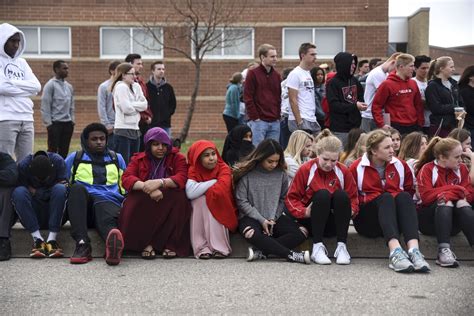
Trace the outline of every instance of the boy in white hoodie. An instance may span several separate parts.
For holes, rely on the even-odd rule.
[[[26,60],[20,57],[25,49],[25,37],[22,31],[14,26],[6,23],[0,24],[0,151],[5,152],[16,157],[16,161],[20,161],[25,157],[32,153],[34,137],[33,110],[33,103],[30,97],[38,94],[41,89],[41,84],[33,73]]]

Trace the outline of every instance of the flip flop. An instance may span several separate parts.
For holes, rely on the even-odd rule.
[[[176,257],[177,256],[176,252],[172,251],[168,249],[164,249],[162,254],[163,258],[167,259],[171,259]]]
[[[141,254],[142,259],[148,260],[152,260],[156,258],[156,254],[154,250],[152,249],[150,250],[143,250]]]
[[[211,254],[209,253],[204,253],[200,255],[199,258],[199,259],[203,259],[206,260],[211,259]]]
[[[219,259],[223,259],[227,257],[227,256],[217,251],[215,252],[214,252],[212,256],[214,257],[212,258]]]

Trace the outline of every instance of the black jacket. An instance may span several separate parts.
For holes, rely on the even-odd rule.
[[[465,109],[467,113],[467,115],[465,121],[465,127],[470,130],[474,130],[474,87],[472,87],[468,85],[460,87],[460,95],[464,103]]]
[[[360,127],[361,121],[361,114],[357,106],[357,101],[363,102],[363,88],[357,79],[353,77],[353,73],[351,73],[351,65],[353,60],[357,66],[357,56],[344,52],[340,52],[334,58],[337,72],[334,78],[329,82],[326,93],[329,107],[330,123],[330,131],[347,133],[353,128]]]
[[[175,113],[176,105],[176,99],[174,91],[172,86],[166,82],[161,82],[157,85],[150,80],[147,84],[148,94],[148,100],[149,106],[153,114],[152,123],[151,121],[150,127],[158,127],[167,128],[171,127],[171,116]]]
[[[430,124],[438,126],[442,122],[442,127],[448,129],[452,129],[457,127],[457,122],[454,115],[454,107],[463,107],[463,102],[459,95],[459,89],[457,83],[454,79],[450,78],[448,79],[452,86],[450,90],[444,86],[440,78],[437,78],[430,81],[429,82],[425,92],[426,103],[429,109],[432,113],[430,116]]]
[[[13,159],[10,155],[6,153],[0,152],[0,187],[13,187],[17,185],[18,176],[18,172],[17,165]]]

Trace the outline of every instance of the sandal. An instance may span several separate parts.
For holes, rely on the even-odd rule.
[[[223,259],[227,257],[227,256],[217,251],[215,252],[214,252],[212,256],[214,257],[212,258],[219,259]]]
[[[156,258],[156,254],[154,250],[155,249],[150,249],[152,250],[143,250],[141,254],[142,259],[149,260],[157,259]]]
[[[203,259],[206,260],[211,259],[211,254],[209,253],[204,253],[200,255],[199,258],[199,259]]]
[[[168,249],[164,249],[162,254],[163,258],[167,259],[171,259],[176,257],[177,256],[176,252],[173,251]]]

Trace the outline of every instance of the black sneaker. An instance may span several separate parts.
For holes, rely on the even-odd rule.
[[[0,239],[0,261],[5,261],[10,259],[11,257],[11,244],[9,239]]]
[[[35,239],[35,241],[31,251],[30,256],[32,258],[45,258],[47,254],[46,247],[46,243],[41,239]]]
[[[306,264],[310,264],[310,258],[309,251],[308,251],[299,252],[291,251],[287,258],[289,262],[294,262]]]
[[[46,248],[47,254],[49,258],[60,258],[64,256],[64,255],[63,251],[59,245],[56,240],[51,240],[46,243]]]
[[[71,264],[82,264],[87,263],[92,260],[92,249],[90,244],[88,243],[76,243],[76,248],[73,255],[71,256],[70,261]]]

